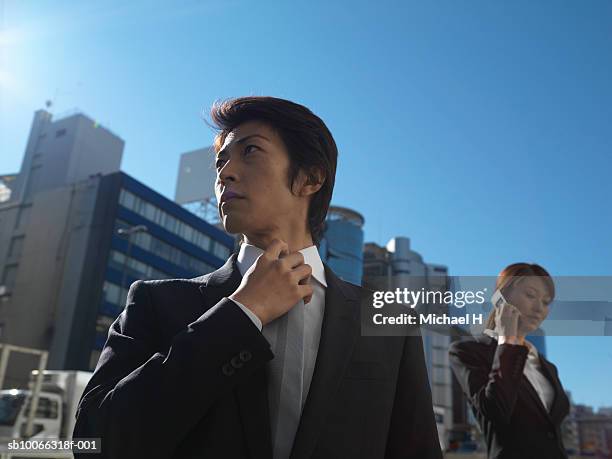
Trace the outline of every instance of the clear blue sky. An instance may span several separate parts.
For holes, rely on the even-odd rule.
[[[507,264],[518,261],[538,261],[554,275],[612,275],[612,183],[612,1],[561,1],[317,2],[193,1],[171,2],[89,2],[0,0],[3,30],[0,45],[0,173],[18,172],[34,110],[54,98],[56,114],[77,107],[126,140],[122,169],[167,196],[173,196],[180,153],[209,144],[213,134],[200,118],[215,99],[249,94],[282,96],[307,105],[327,122],[339,145],[340,155],[333,204],[352,207],[365,215],[365,239],[383,244],[396,235],[410,236],[413,247],[429,262],[447,264],[453,275],[495,275]],[[549,338],[549,358],[558,366],[562,380],[578,402],[612,406],[612,338]]]

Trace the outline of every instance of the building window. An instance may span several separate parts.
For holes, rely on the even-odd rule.
[[[450,384],[450,373],[449,369],[441,366],[433,366],[432,382],[443,385]]]
[[[183,235],[184,239],[191,242],[193,239],[193,235],[194,231],[192,227],[188,225],[183,225]]]
[[[119,200],[121,205],[131,210],[135,209],[134,208],[135,202],[135,197],[133,194],[126,190],[122,189],[120,193],[120,197]]]
[[[433,359],[432,359],[434,364],[441,364],[443,365],[447,363],[448,359],[448,351],[444,349],[438,349],[434,348],[433,351]]]
[[[189,270],[198,275],[207,273],[213,271],[214,268],[202,261],[175,247],[170,245],[163,241],[152,236],[148,233],[139,232],[133,237],[133,244],[167,261],[184,269]],[[218,243],[217,255],[224,260],[229,252],[228,248]],[[117,220],[115,226],[115,232],[118,228],[125,227],[129,227],[129,225],[121,220]],[[154,276],[158,276],[159,272],[157,272]],[[165,279],[165,275],[160,277]]]
[[[143,210],[142,215],[147,219],[150,221],[154,222],[155,221],[155,217],[156,207],[153,205],[145,201],[142,202]]]
[[[118,305],[120,304],[120,287],[115,284],[109,282],[105,282],[103,288],[103,292],[105,301]]]
[[[229,255],[229,249],[225,246],[221,244],[214,240],[213,245],[213,254],[219,258],[225,260]]]
[[[127,297],[128,289],[126,288],[120,288],[119,285],[106,281],[105,281],[103,285],[103,296],[104,300],[115,305],[119,306],[123,306],[125,301]]]
[[[198,232],[196,232],[196,238],[195,245],[199,246],[201,248],[206,251],[210,250],[211,239],[206,235],[202,233]]]
[[[112,250],[109,263],[109,266],[116,270],[121,272],[125,269],[127,274],[138,279],[163,279],[172,277],[171,275],[155,268],[132,257],[127,258],[122,252]]]
[[[120,193],[119,202],[122,206],[161,226],[168,231],[197,246],[208,252],[210,249],[211,239],[206,235],[188,224],[180,220],[154,205],[126,190],[122,189]],[[213,247],[213,251],[219,258],[223,259],[227,258],[230,250],[221,244],[217,249]]]
[[[178,220],[166,213],[165,216],[164,227],[170,232],[175,233],[177,232]]]
[[[55,132],[57,133],[55,134],[56,138],[59,137],[64,136],[66,133],[66,129],[61,129]]]

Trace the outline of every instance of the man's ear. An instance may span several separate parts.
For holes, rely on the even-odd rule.
[[[313,195],[320,190],[323,185],[325,181],[325,175],[321,169],[316,167],[313,167],[306,172],[302,169],[299,173],[298,178],[299,176],[298,184],[299,182],[298,195],[301,196],[306,196]]]

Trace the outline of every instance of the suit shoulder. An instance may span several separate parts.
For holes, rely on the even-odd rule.
[[[194,285],[199,285],[206,282],[212,273],[208,273],[194,278],[178,278],[158,279],[140,280],[136,281],[131,285],[138,284],[145,284],[150,290],[157,290],[170,289],[184,287],[191,287]]]
[[[343,279],[340,279],[343,289],[351,296],[355,298],[362,299],[368,298],[374,294],[372,290],[362,286]]]
[[[181,298],[190,297],[195,294],[195,298],[199,298],[199,287],[205,284],[211,273],[193,278],[178,278],[162,279],[140,280],[136,281],[131,285],[130,290],[134,292],[134,297],[144,286],[149,297],[154,303],[162,306],[167,303],[175,304],[177,298]]]
[[[556,365],[548,359],[545,357],[541,355],[541,357],[547,365],[548,365],[553,369],[556,374],[558,374],[558,369]]]

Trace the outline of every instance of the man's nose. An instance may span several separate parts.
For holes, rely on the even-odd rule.
[[[222,183],[229,181],[235,181],[236,177],[235,168],[231,160],[227,160],[218,173],[218,180]]]

